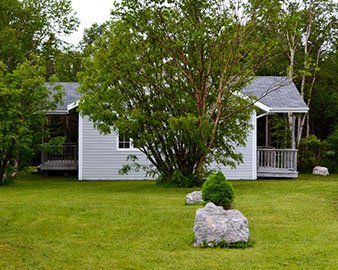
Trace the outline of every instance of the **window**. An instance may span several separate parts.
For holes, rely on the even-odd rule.
[[[121,149],[129,149],[133,148],[133,147],[131,139],[123,134],[119,134],[118,137],[118,148]]]

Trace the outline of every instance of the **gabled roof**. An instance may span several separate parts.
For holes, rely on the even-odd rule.
[[[266,76],[258,76],[249,84],[243,89],[243,93],[248,96],[252,97],[262,104],[268,107],[270,113],[282,113],[293,112],[306,113],[309,109],[305,103],[299,92],[294,84],[288,77]]]
[[[73,82],[59,82],[57,83],[46,83],[46,86],[50,89],[51,89],[56,85],[60,85],[64,88],[62,90],[63,92],[62,103],[57,105],[57,109],[53,112],[49,114],[67,114],[68,112],[67,106],[72,103],[80,99],[80,95],[76,89],[80,86],[79,83]]]
[[[243,89],[243,93],[247,96],[252,97],[257,100],[256,105],[260,108],[269,113],[282,113],[293,112],[304,113],[308,111],[308,108],[293,82],[286,77],[268,76],[258,76]],[[62,85],[64,93],[63,100],[63,104],[59,104],[56,111],[52,114],[66,114],[71,109],[75,108],[78,104],[78,100],[80,99],[80,94],[76,91],[80,84],[73,82],[61,82],[57,85]],[[47,83],[47,87],[52,87],[53,84]]]

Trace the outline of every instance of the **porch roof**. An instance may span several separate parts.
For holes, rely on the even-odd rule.
[[[285,113],[289,112],[298,113],[306,113],[309,109],[300,94],[293,82],[287,77],[273,76],[258,76],[249,84],[243,89],[243,93],[248,96],[255,98],[259,103],[265,105],[267,108],[267,112],[272,113]]]
[[[47,113],[50,114],[67,114],[68,112],[67,106],[72,103],[80,99],[80,94],[77,90],[78,86],[79,88],[79,83],[73,82],[59,82],[55,84],[58,85],[62,85],[63,87],[63,92],[62,103],[57,105],[57,109],[52,112]],[[46,83],[46,86],[50,89],[52,89],[53,85],[54,84],[48,83]]]

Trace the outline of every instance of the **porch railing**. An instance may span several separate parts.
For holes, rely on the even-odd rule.
[[[257,151],[257,164],[258,168],[270,168],[283,169],[297,171],[297,150],[295,149],[270,149],[258,148]]]
[[[78,144],[67,143],[63,145],[62,146],[62,150],[57,152],[52,152],[42,151],[41,156],[41,162],[42,164],[49,163],[54,163],[73,162],[77,162],[78,158]]]

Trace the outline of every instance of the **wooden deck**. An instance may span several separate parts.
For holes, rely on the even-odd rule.
[[[257,178],[298,178],[297,163],[297,149],[268,149],[258,148],[257,153]]]
[[[39,166],[39,170],[44,171],[68,171],[77,170],[78,168],[78,148],[77,144],[64,144],[61,152],[53,153],[43,151],[41,154],[41,165]]]

